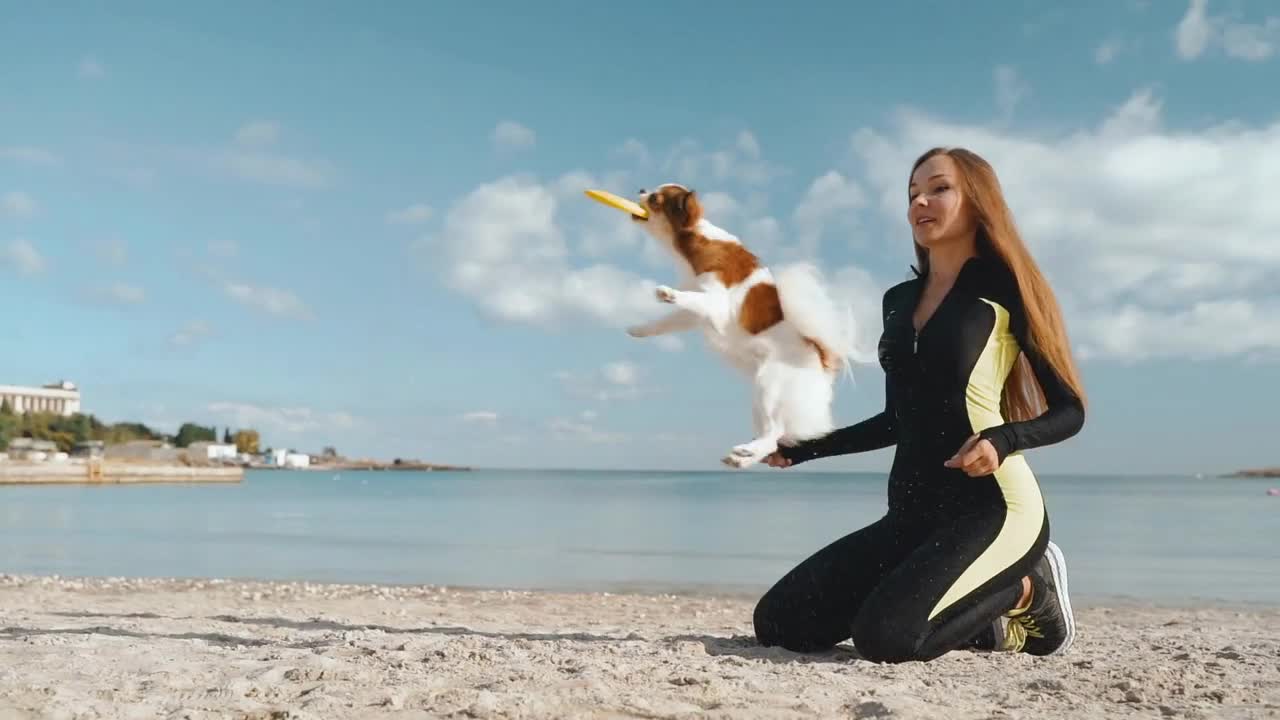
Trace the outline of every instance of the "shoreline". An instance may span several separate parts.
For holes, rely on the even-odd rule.
[[[1259,468],[1238,470],[1224,475],[1224,477],[1231,478],[1266,478],[1271,479],[1280,478],[1280,467],[1269,467],[1265,468]]]
[[[612,583],[568,585],[511,585],[310,578],[306,577],[282,578],[255,576],[207,576],[80,574],[65,574],[53,572],[0,572],[0,588],[15,584],[66,583],[89,585],[119,584],[142,587],[197,588],[207,586],[241,586],[293,591],[304,588],[347,594],[373,593],[377,594],[433,591],[472,594],[515,594],[556,596],[659,597],[697,601],[727,601],[753,605],[769,587],[658,582]],[[1237,613],[1280,612],[1280,603],[1260,600],[1195,597],[1143,598],[1134,596],[1106,595],[1083,596],[1073,593],[1071,600],[1074,610],[1138,610],[1187,612],[1218,611]]]
[[[403,471],[434,472],[473,472],[473,467],[439,464],[414,461],[405,462],[363,461],[348,460],[339,462],[313,462],[305,467],[289,467],[273,465],[248,465],[245,469],[271,471],[275,470],[316,471],[388,471],[392,472]]]
[[[148,483],[240,483],[249,471],[352,472],[470,472],[470,467],[419,463],[384,463],[376,461],[363,462],[355,461],[338,464],[319,464],[298,468],[267,465],[205,464],[127,460],[101,460],[93,463],[77,459],[63,462],[41,462],[9,461],[0,463],[0,485],[102,485]]]
[[[467,589],[363,584],[119,578],[87,579],[2,575],[0,590],[0,716],[21,719],[82,714],[114,720],[130,717],[241,718],[606,718],[969,718],[1014,717],[1096,718],[1115,715],[1189,718],[1264,718],[1280,713],[1280,610],[1168,609],[1094,607],[1078,609],[1079,637],[1071,652],[1056,658],[956,651],[930,663],[883,665],[860,660],[851,644],[808,656],[757,644],[751,624],[751,601],[729,597]]]
[[[105,485],[155,483],[238,483],[243,481],[245,468],[233,466],[207,466],[172,463],[151,463],[120,461],[79,462],[47,462],[33,463],[8,461],[0,464],[0,485]]]

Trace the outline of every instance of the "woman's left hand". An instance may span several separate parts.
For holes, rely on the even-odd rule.
[[[999,461],[997,451],[989,441],[976,434],[969,438],[953,456],[944,463],[946,467],[959,468],[972,477],[990,474],[995,472],[999,465]]]

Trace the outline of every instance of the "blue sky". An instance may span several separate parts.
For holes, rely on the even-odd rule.
[[[66,378],[81,384],[86,409],[108,420],[139,419],[171,430],[184,420],[260,428],[267,443],[314,451],[330,443],[346,454],[505,466],[719,468],[718,458],[749,435],[748,389],[694,338],[634,341],[621,328],[658,311],[646,289],[671,278],[671,267],[620,215],[581,196],[586,186],[626,193],[667,180],[692,184],[707,198],[715,219],[775,263],[813,258],[857,309],[873,342],[880,292],[904,277],[911,255],[901,190],[912,158],[932,143],[968,145],[996,164],[1023,230],[1061,296],[1091,394],[1092,412],[1080,437],[1032,456],[1044,472],[1211,472],[1271,462],[1280,339],[1280,204],[1270,197],[1280,177],[1280,109],[1268,88],[1280,77],[1280,10],[1265,2],[1125,2],[1089,2],[1072,11],[1017,3],[862,6],[854,4],[650,3],[624,11],[592,3],[505,4],[497,16],[478,3],[222,3],[216,8],[140,2],[109,10],[0,3],[0,291],[7,351],[0,358],[0,383],[35,384]],[[876,411],[883,401],[879,368],[865,368],[838,389],[837,416],[850,423]],[[889,452],[815,463],[815,469],[885,469]]]

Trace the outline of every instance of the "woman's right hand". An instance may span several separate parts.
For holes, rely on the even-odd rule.
[[[788,467],[792,464],[791,461],[782,456],[781,451],[776,451],[765,457],[763,461],[771,467],[780,468],[784,468]]]

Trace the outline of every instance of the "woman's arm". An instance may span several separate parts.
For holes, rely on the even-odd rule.
[[[886,408],[881,412],[856,424],[833,431],[824,436],[799,443],[793,447],[780,446],[777,453],[793,465],[810,460],[831,456],[864,452],[891,446],[896,444],[896,429],[893,419],[893,412],[890,408],[889,382],[886,378]]]

